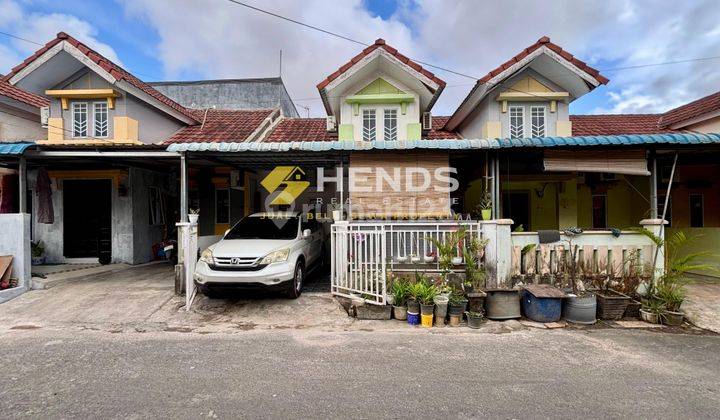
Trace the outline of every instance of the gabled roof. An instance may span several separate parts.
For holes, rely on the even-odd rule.
[[[476,101],[482,100],[494,87],[498,86],[505,80],[525,65],[524,61],[533,60],[532,56],[538,56],[544,52],[558,55],[560,59],[554,58],[565,66],[575,68],[579,73],[584,75],[583,81],[592,89],[600,84],[607,84],[609,80],[583,61],[578,59],[557,45],[551,42],[549,37],[543,36],[534,43],[507,61],[480,78],[452,115],[448,124],[450,128],[454,129],[472,112],[465,107],[477,93],[481,92],[471,106],[475,107]],[[563,59],[568,64],[562,63]],[[458,117],[462,112],[463,116]]]
[[[4,96],[31,106],[39,108],[49,106],[49,100],[43,97],[16,87],[4,81],[0,81],[0,96]]]
[[[543,36],[537,41],[507,61],[488,73],[477,81],[479,84],[486,83],[499,74],[513,65],[519,62],[536,50],[544,46],[556,53],[579,69],[591,75],[602,84],[607,84],[610,80],[600,74],[599,71],[586,64],[585,62],[576,58],[570,53],[566,51],[556,44],[552,43],[549,37]]]
[[[445,126],[447,122],[450,118],[449,116],[432,116],[432,129],[423,133],[423,138],[431,140],[444,139],[460,139],[461,137],[459,133],[446,129]]]
[[[674,130],[659,127],[659,114],[607,114],[605,115],[570,115],[570,120],[572,123],[572,136],[579,136],[610,135],[635,134],[651,134],[672,132]]]
[[[196,122],[194,115],[186,108],[161,93],[97,52],[91,49],[86,45],[64,32],[59,32],[54,40],[50,41],[20,64],[12,69],[2,80],[9,81],[17,74],[56,45],[62,42],[66,42],[73,46],[93,62],[99,66],[117,80],[126,82],[165,105],[185,116],[193,122]]]
[[[319,83],[317,87],[322,99],[328,114],[332,113],[330,105],[327,98],[326,89],[331,83],[349,70],[359,62],[379,49],[387,53],[392,57],[426,78],[431,82],[436,84],[438,88],[424,84],[433,95],[427,106],[428,111],[430,109],[446,86],[444,81],[431,72],[425,69],[419,64],[400,53],[394,48],[387,44],[384,39],[377,39],[374,43],[366,48]]]
[[[432,80],[443,88],[446,84],[444,81],[425,69],[420,65],[398,52],[398,50],[386,44],[385,40],[381,39],[377,39],[373,44],[367,47],[362,51],[327,77],[317,85],[318,90],[322,90],[331,82],[347,71],[351,67],[356,63],[377,49],[382,48],[400,61]]]
[[[270,78],[231,79],[217,80],[177,81],[148,82],[150,85],[171,99],[188,108],[202,109],[214,107],[218,109],[255,109],[280,107],[284,115],[290,117],[299,117],[298,112],[287,91],[282,79],[278,77]]]
[[[660,127],[667,127],[699,117],[712,112],[720,111],[720,91],[717,92],[671,110],[661,115],[659,123]]]
[[[272,118],[274,113],[279,114],[278,109],[240,110],[225,110],[210,109],[206,110],[194,110],[190,111],[200,124],[184,127],[179,130],[163,143],[165,144],[180,143],[205,143],[228,142],[242,142],[250,140],[251,136],[262,131],[263,125],[270,122],[268,119]]]

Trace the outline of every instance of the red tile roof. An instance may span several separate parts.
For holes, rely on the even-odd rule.
[[[338,140],[338,136],[337,132],[328,132],[326,128],[326,118],[284,118],[266,138],[264,141],[269,142],[296,141],[333,141]]]
[[[49,100],[43,97],[16,87],[4,81],[0,81],[0,95],[7,97],[37,108],[49,106]]]
[[[328,132],[326,129],[326,118],[284,118],[266,138],[265,142],[315,141],[334,141],[338,140],[338,136],[337,132]],[[433,129],[423,133],[422,139],[455,139],[460,138],[459,134],[454,132],[444,130],[444,125],[450,117],[442,116],[433,116]]]
[[[446,83],[444,81],[425,69],[420,65],[401,54],[394,48],[386,44],[385,40],[381,39],[377,39],[373,44],[367,47],[361,52],[333,73],[331,74],[317,85],[318,90],[322,90],[331,82],[344,73],[357,62],[377,49],[381,48],[392,55],[400,61],[414,69],[415,71],[419,72],[439,85],[441,89],[445,87]]]
[[[564,50],[559,46],[551,42],[549,37],[543,36],[536,42],[522,51],[518,54],[481,78],[477,83],[486,83],[491,79],[516,63],[522,60],[536,50],[544,46],[556,53],[583,71],[591,75],[602,84],[607,84],[610,80],[600,74],[599,71],[589,66],[583,61],[578,59],[568,52]]]
[[[458,139],[462,137],[458,133],[453,131],[445,130],[445,125],[450,118],[450,116],[432,116],[432,130],[425,132],[422,138],[430,140],[453,139]]]
[[[108,72],[117,80],[124,80],[169,107],[189,118],[194,121],[193,113],[189,110],[161,93],[122,68],[104,57],[81,42],[69,35],[63,32],[59,32],[54,40],[50,41],[20,64],[12,69],[2,80],[8,81],[16,74],[58,43],[65,41],[74,46],[91,60]]]
[[[666,127],[692,119],[714,111],[720,110],[720,91],[699,99],[671,110],[661,115],[659,125],[662,127]]]
[[[572,136],[609,135],[636,134],[651,134],[664,133],[672,131],[658,126],[660,114],[609,114],[605,115],[570,115],[570,120],[572,123]]]
[[[209,109],[205,117],[205,110],[190,110],[194,117],[202,123],[196,125],[184,127],[179,130],[163,143],[165,144],[180,143],[244,142],[275,109],[249,110],[225,110]]]

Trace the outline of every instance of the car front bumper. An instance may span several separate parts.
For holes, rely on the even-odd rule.
[[[279,263],[271,264],[257,271],[225,271],[214,270],[206,263],[200,260],[196,266],[194,277],[195,284],[202,288],[233,288],[266,289],[281,288],[294,279],[294,266],[288,263]]]

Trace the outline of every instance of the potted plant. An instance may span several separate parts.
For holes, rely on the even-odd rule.
[[[410,256],[410,260],[413,264],[417,264],[421,262],[421,258],[420,256],[415,254],[411,254]]]
[[[438,238],[430,237],[424,238],[431,242],[437,250],[437,253],[439,257],[439,267],[441,271],[441,275],[445,277],[457,266],[462,264],[463,261],[461,244],[464,242],[467,232],[465,228],[461,227],[456,231],[450,232],[442,241]]]
[[[435,316],[435,325],[444,326],[445,320],[447,316],[449,301],[449,295],[442,294],[438,293],[434,298],[435,310],[434,314]]]
[[[486,285],[487,274],[484,265],[480,262],[480,258],[488,242],[487,238],[482,240],[476,237],[473,237],[468,240],[463,248],[463,255],[466,263],[465,268],[465,280],[463,283],[465,294],[469,302],[469,310],[473,312],[478,312],[483,311],[486,293],[482,290]]]
[[[195,208],[190,208],[192,209],[189,209],[188,219],[191,224],[196,224],[198,223],[199,215],[199,209]]]
[[[480,328],[484,320],[484,315],[482,311],[477,312],[473,311],[468,311],[464,313],[467,315],[468,323],[468,327],[475,329]]]
[[[658,283],[656,287],[656,297],[665,304],[664,309],[661,315],[662,322],[671,326],[678,326],[682,325],[684,318],[684,314],[680,311],[680,307],[685,298],[685,280],[668,277],[663,277]]]
[[[432,252],[428,252],[424,257],[424,262],[427,263],[432,263],[436,261],[436,259],[437,255],[435,251],[430,251]]]
[[[394,277],[390,287],[394,302],[393,303],[393,311],[395,319],[400,320],[407,320],[407,301],[410,295],[410,285],[406,279]]]
[[[654,324],[658,324],[660,321],[660,317],[665,309],[665,303],[658,299],[650,299],[645,302],[640,310],[640,315],[642,320],[649,323]]]
[[[458,326],[462,320],[462,316],[466,309],[468,301],[465,297],[462,291],[458,290],[454,290],[450,295],[448,304],[449,324],[451,326]]]
[[[477,207],[480,209],[480,213],[483,220],[490,220],[492,216],[492,202],[490,194],[488,188],[484,188],[484,189],[481,195],[480,201]]]
[[[421,321],[423,326],[427,327],[431,327],[433,322],[434,308],[434,300],[438,293],[436,286],[432,284],[424,277],[417,283],[419,285],[417,298],[420,304]]]
[[[32,265],[40,265],[44,264],[45,260],[44,251],[44,246],[42,241],[31,241],[31,261]]]
[[[574,228],[572,229],[567,229],[563,232],[568,238],[566,241],[571,254],[569,264],[566,264],[568,271],[567,273],[570,285],[570,293],[565,301],[563,312],[564,318],[569,322],[588,325],[596,323],[597,301],[596,295],[590,291],[586,290],[583,283],[579,281],[577,277],[578,271],[577,262],[578,246],[573,244],[573,238],[577,235],[582,233],[580,229]]]

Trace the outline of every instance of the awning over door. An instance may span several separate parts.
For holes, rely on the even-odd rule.
[[[650,176],[647,165],[646,150],[577,150],[545,150],[544,155],[544,170],[550,172],[598,172]]]

